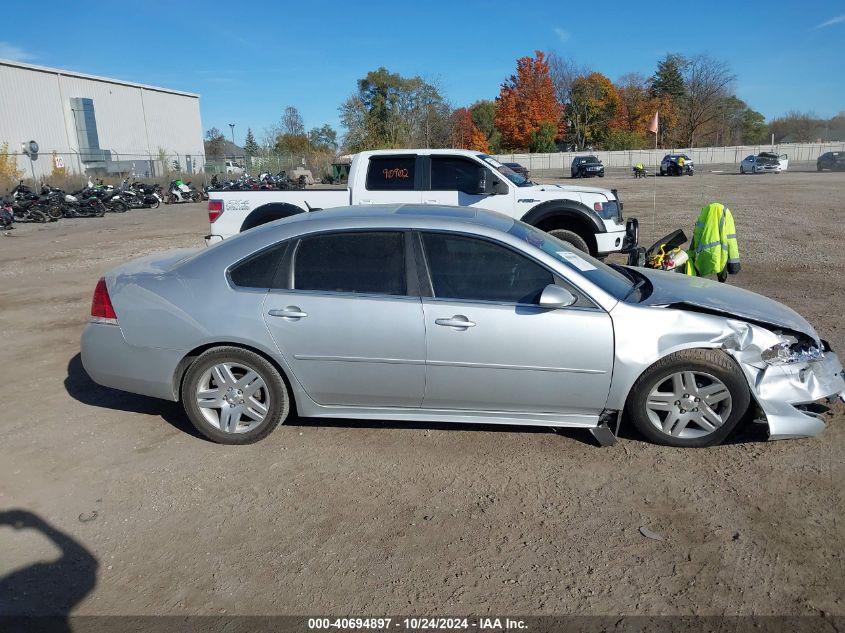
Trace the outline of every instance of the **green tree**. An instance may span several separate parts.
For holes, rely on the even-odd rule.
[[[487,144],[492,153],[498,153],[501,148],[501,135],[495,126],[495,116],[496,106],[495,101],[489,100],[482,100],[471,105],[469,109],[475,126],[484,134],[487,140]]]
[[[677,100],[683,97],[685,93],[685,85],[682,71],[686,64],[685,58],[678,54],[667,54],[663,59],[658,62],[656,71],[651,80],[651,96],[669,95],[673,100]]]
[[[334,152],[338,149],[337,137],[337,133],[329,124],[325,124],[319,128],[312,128],[308,133],[309,142],[312,148],[317,151],[330,152]]]
[[[341,121],[346,131],[344,142],[347,149],[352,152],[368,149],[408,147],[412,146],[431,147],[444,147],[451,137],[451,109],[441,95],[437,87],[418,77],[405,78],[382,67],[368,73],[366,77],[358,81],[358,90],[340,106]]]
[[[620,98],[617,90],[611,81],[600,73],[594,72],[578,78],[572,83],[570,102],[566,109],[567,118],[570,123],[575,144],[581,148],[591,145],[601,145],[607,136],[610,122],[615,116],[620,103]]]
[[[250,157],[258,155],[260,149],[258,143],[257,143],[253,134],[251,128],[248,128],[244,144],[244,151],[246,155]]]
[[[530,152],[539,153],[549,153],[558,151],[555,143],[555,139],[557,135],[557,125],[551,122],[545,121],[540,123],[538,129],[532,132],[529,144],[529,148]]]

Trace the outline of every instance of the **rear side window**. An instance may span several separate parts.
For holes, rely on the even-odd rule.
[[[480,169],[484,169],[478,163],[465,159],[435,155],[431,157],[431,190],[440,191],[459,191],[469,193],[475,193],[479,190]]]
[[[423,233],[423,242],[435,297],[441,298],[536,304],[544,288],[555,281],[553,274],[541,265],[503,245],[495,244],[484,240],[442,233]]]
[[[366,189],[373,191],[384,190],[388,191],[415,190],[415,172],[416,156],[381,156],[370,158],[366,182]]]
[[[365,232],[357,233],[343,232],[302,238],[296,250],[294,265],[294,289],[303,290],[396,295],[406,295],[406,287],[404,234],[400,232]]]
[[[229,278],[234,286],[245,288],[269,289],[272,285],[275,274],[288,246],[288,242],[283,242],[254,254],[239,262],[229,269]]]

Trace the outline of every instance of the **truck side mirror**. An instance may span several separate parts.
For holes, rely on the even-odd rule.
[[[484,194],[489,193],[488,189],[491,183],[491,179],[488,176],[488,170],[483,167],[479,167],[477,173],[477,185],[476,189],[473,193],[480,195]]]

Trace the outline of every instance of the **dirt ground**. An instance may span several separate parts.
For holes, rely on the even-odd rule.
[[[96,281],[109,267],[160,249],[199,245],[208,228],[204,207],[191,205],[18,227],[11,237],[0,237],[0,368],[4,393],[0,437],[0,613],[42,609],[44,603],[79,614],[606,614],[844,614],[843,533],[845,458],[845,414],[839,405],[821,438],[767,443],[757,428],[744,429],[731,443],[715,449],[681,450],[649,445],[627,430],[616,447],[599,449],[585,432],[556,434],[543,429],[385,425],[379,423],[290,421],[261,443],[244,447],[217,446],[196,436],[175,404],[104,389],[91,382],[80,365],[79,341]],[[588,184],[618,188],[628,216],[640,217],[644,244],[678,226],[690,231],[698,210],[706,202],[724,201],[735,213],[743,264],[742,273],[730,282],[785,302],[806,316],[840,353],[845,349],[845,173],[815,173],[810,165],[794,165],[788,174],[757,176],[707,172],[693,177],[635,180],[623,172]],[[643,537],[641,526],[661,535],[662,541]],[[653,227],[652,205],[656,187],[657,211]]]

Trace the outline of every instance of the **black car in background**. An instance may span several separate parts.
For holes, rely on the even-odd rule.
[[[502,163],[507,167],[518,174],[529,180],[530,173],[529,170],[520,164],[515,162],[511,162],[509,163]]]
[[[604,177],[604,167],[600,160],[595,156],[582,156],[574,158],[571,167],[571,178],[591,177],[593,176]]]
[[[824,169],[842,171],[840,170],[845,170],[845,152],[839,151],[832,152],[827,152],[821,155],[817,160],[817,171],[823,171]]]

